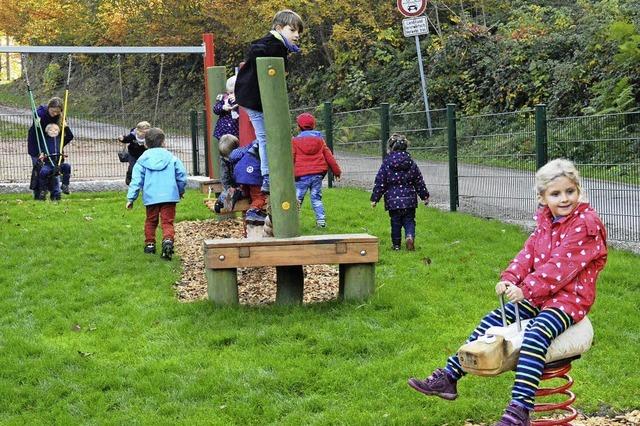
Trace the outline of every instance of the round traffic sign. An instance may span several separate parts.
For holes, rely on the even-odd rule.
[[[401,14],[408,17],[412,17],[421,15],[426,9],[427,0],[397,0],[397,7]]]

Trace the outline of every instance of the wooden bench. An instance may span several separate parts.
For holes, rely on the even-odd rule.
[[[375,287],[375,264],[378,260],[378,238],[367,234],[338,234],[336,235],[317,235],[286,238],[242,239],[235,238],[210,240],[204,240],[204,253],[205,267],[208,284],[208,298],[216,304],[238,304],[237,268],[272,266],[276,267],[277,275],[276,281],[277,287],[276,304],[302,303],[303,281],[302,265],[321,264],[339,264],[339,298],[343,300],[363,300],[373,294]]]

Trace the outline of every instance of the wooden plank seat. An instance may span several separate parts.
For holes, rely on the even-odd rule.
[[[378,238],[367,234],[336,234],[334,235],[316,235],[287,238],[241,239],[236,238],[209,240],[204,240],[204,256],[208,287],[208,298],[216,304],[238,304],[237,268],[272,266],[277,270],[277,288],[276,303],[302,303],[303,282],[302,265],[321,264],[339,264],[339,298],[345,300],[363,300],[373,294],[375,286],[375,264],[378,260]]]

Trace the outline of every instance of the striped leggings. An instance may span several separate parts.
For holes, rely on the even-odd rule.
[[[516,375],[512,393],[512,401],[532,411],[534,405],[535,393],[538,388],[544,367],[547,350],[553,340],[574,323],[571,317],[558,308],[548,308],[540,310],[525,300],[519,303],[520,320],[532,319],[526,327],[523,342],[516,369]],[[480,336],[491,326],[502,326],[501,311],[497,309],[484,316],[480,323],[467,339],[466,343],[476,340]],[[456,381],[466,374],[462,368],[457,355],[452,355],[447,361],[446,370]],[[514,304],[510,302],[505,305],[507,323],[512,324],[515,320]]]

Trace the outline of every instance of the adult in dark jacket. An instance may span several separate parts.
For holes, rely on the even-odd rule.
[[[68,189],[69,178],[71,170],[71,166],[67,163],[61,162],[61,137],[59,125],[50,122],[45,128],[45,140],[43,145],[44,151],[40,155],[38,160],[41,164],[38,175],[38,188],[49,188],[51,200],[60,200],[61,196],[61,190],[56,177],[58,169],[63,177],[62,184]],[[68,127],[66,127],[62,147],[66,146],[73,139],[73,135]],[[36,199],[42,200],[46,200],[46,191],[39,191],[38,195]],[[53,177],[53,182],[49,183]]]
[[[385,158],[376,176],[373,190],[370,200],[373,208],[384,195],[385,208],[389,213],[391,225],[391,238],[394,250],[400,250],[400,246],[403,227],[405,232],[407,250],[414,250],[415,232],[415,212],[418,204],[417,199],[418,195],[427,206],[429,199],[429,194],[420,170],[407,151],[408,143],[405,137],[399,134],[393,134],[388,141],[388,154]]]
[[[28,153],[31,158],[33,167],[30,187],[33,191],[34,195],[34,199],[42,199],[43,194],[46,198],[46,191],[60,186],[59,178],[57,173],[51,175],[47,185],[41,188],[39,185],[39,175],[42,167],[41,154],[46,154],[45,134],[44,129],[51,123],[61,126],[61,116],[63,108],[63,101],[58,97],[53,97],[48,101],[47,105],[40,105],[36,111],[42,133],[36,129],[35,123],[29,128],[27,137],[28,147]],[[69,187],[71,167],[69,163],[62,163],[59,170],[63,177],[62,192],[69,194]],[[71,134],[69,127],[65,125],[65,141],[67,133]]]

